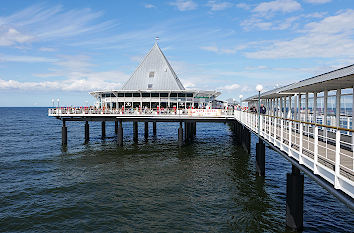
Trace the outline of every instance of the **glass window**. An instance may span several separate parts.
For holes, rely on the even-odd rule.
[[[177,97],[177,93],[172,93],[171,92],[170,97]]]
[[[159,93],[151,93],[151,97],[159,97]]]
[[[118,97],[124,97],[124,93],[118,93]]]
[[[148,84],[148,89],[151,89],[152,88],[152,84]]]
[[[132,97],[132,93],[125,93],[125,97]]]
[[[185,93],[178,93],[178,97],[185,97]]]
[[[154,72],[150,72],[149,74],[149,78],[154,78]]]
[[[133,93],[133,97],[140,97],[140,93]]]
[[[193,93],[187,93],[186,96],[189,97],[193,97]]]
[[[142,97],[150,97],[150,93],[142,93]]]
[[[168,93],[160,93],[160,97],[168,97]]]

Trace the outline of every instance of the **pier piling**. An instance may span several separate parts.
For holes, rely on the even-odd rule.
[[[286,191],[287,189],[286,198],[286,226],[292,230],[301,231],[303,228],[303,210],[304,188],[304,175],[300,174],[300,170],[292,164],[292,173],[287,173],[287,180]]]
[[[133,141],[136,142],[138,141],[138,123],[139,122],[135,121],[133,123]]]
[[[107,122],[103,121],[101,122],[102,134],[102,138],[103,140],[106,136],[106,126],[105,128],[106,124],[105,123]]]
[[[123,129],[122,120],[120,120],[119,123],[118,129],[117,142],[118,146],[123,146]]]
[[[115,133],[117,136],[118,130],[118,121],[116,119],[115,124]]]
[[[67,121],[63,120],[62,131],[62,145],[65,146],[67,145],[67,131],[66,122]]]
[[[144,136],[146,140],[148,137],[148,132],[149,134],[148,129],[148,123],[150,122],[146,121],[145,123],[144,132]]]
[[[153,135],[156,136],[156,121],[153,121]]]
[[[89,124],[87,120],[85,123],[85,143],[88,143],[89,141]]]
[[[181,146],[183,145],[183,131],[182,122],[180,122],[180,125],[178,129],[178,145]]]
[[[262,139],[259,138],[259,142],[257,143],[256,144],[256,175],[264,177],[265,175],[265,145]]]

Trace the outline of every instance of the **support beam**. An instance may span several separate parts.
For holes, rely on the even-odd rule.
[[[178,129],[178,145],[181,146],[183,145],[183,129],[182,122],[180,122],[180,125]]]
[[[62,146],[66,146],[67,144],[67,129],[65,120],[63,120],[62,123]]]
[[[88,143],[89,141],[89,124],[87,120],[85,123],[85,143]]]
[[[102,134],[102,138],[103,140],[106,136],[106,129],[105,125],[106,127],[105,121],[102,121],[101,124],[102,131],[101,136]]]
[[[341,89],[337,89],[336,94],[336,127],[340,127],[340,117],[341,101]]]
[[[303,209],[304,187],[304,175],[300,174],[300,170],[293,165],[292,166],[292,173],[287,173],[287,184],[286,191],[287,189],[286,198],[286,226],[291,229],[297,231],[301,231],[303,228]]]
[[[116,119],[115,124],[115,133],[117,136],[118,130],[118,121]]]
[[[156,121],[153,121],[153,135],[156,136]]]
[[[123,146],[123,129],[122,120],[119,120],[119,125],[118,129],[117,142],[118,146]]]
[[[138,141],[138,123],[139,122],[135,121],[133,123],[133,141],[136,142]]]
[[[265,145],[262,139],[259,138],[259,142],[257,143],[256,144],[256,175],[264,177],[265,175]]]
[[[144,132],[144,136],[146,140],[148,137],[148,132],[149,134],[148,129],[148,125],[149,121],[148,123],[147,121],[143,123],[145,123]]]

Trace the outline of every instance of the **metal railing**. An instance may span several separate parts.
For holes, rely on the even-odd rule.
[[[177,115],[186,116],[193,116],[193,110],[195,111],[202,110],[206,111],[204,115],[201,112],[201,116],[205,117],[228,116],[234,116],[234,110],[230,109],[187,109],[165,108],[132,108],[110,109],[93,108],[85,107],[60,107],[56,108],[48,108],[48,116],[57,116],[61,117],[66,116],[76,116],[93,115],[97,116],[104,115],[119,115],[138,116],[142,116],[146,115],[147,116],[156,115],[173,116]]]
[[[259,123],[257,114],[244,111],[235,111],[235,118],[240,122],[256,133],[258,133],[258,127],[260,127],[260,136],[286,153],[290,157],[294,158],[301,164],[308,168],[315,174],[320,176],[332,184],[335,189],[340,189],[354,199],[354,141],[352,136],[354,132],[353,129],[344,128],[309,122],[302,121],[267,115],[261,115]]]

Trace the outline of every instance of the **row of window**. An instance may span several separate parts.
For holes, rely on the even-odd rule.
[[[168,93],[141,93],[142,95],[142,97],[168,97]],[[171,92],[170,97],[193,97],[193,93],[172,93]],[[118,93],[118,97],[140,97],[140,93]],[[108,97],[117,97],[112,93],[108,94],[102,94],[102,96],[103,98]]]

